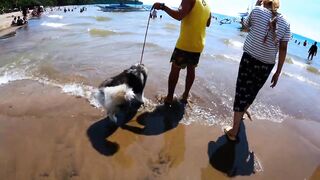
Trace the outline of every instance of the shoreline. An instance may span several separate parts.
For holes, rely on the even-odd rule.
[[[85,99],[63,94],[59,88],[41,84],[31,80],[19,80],[0,86],[0,167],[0,177],[7,179],[29,179],[49,177],[59,179],[66,177],[73,177],[83,179],[95,179],[101,177],[117,179],[141,179],[145,178],[172,179],[183,179],[187,176],[191,179],[228,179],[227,175],[214,168],[209,161],[208,152],[214,144],[225,153],[223,144],[226,140],[220,126],[206,126],[195,123],[186,126],[180,123],[168,129],[153,129],[161,126],[162,113],[151,114],[144,128],[134,119],[128,123],[128,127],[124,128],[113,129],[104,118],[104,113],[100,110],[92,107]],[[320,128],[320,124],[309,125],[303,122],[285,121],[281,124],[262,120],[255,120],[254,122],[244,121],[246,133],[242,133],[240,143],[235,145],[237,163],[243,155],[248,155],[253,151],[258,163],[258,172],[252,173],[240,169],[235,179],[297,179],[308,179],[313,175],[317,177],[319,173],[320,155],[319,140],[315,130]],[[105,142],[110,151],[106,152],[101,148]],[[220,153],[219,158],[229,154]],[[311,131],[299,131],[307,128]],[[224,157],[221,165],[225,164]]]

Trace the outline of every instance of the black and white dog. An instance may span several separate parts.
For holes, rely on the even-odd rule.
[[[138,109],[144,102],[144,98],[143,93],[147,79],[147,69],[141,64],[137,64],[139,65],[134,65],[124,71],[118,75],[105,80],[99,87],[99,92],[95,95],[101,105],[104,107],[107,112],[108,117],[117,124],[117,113],[121,112],[125,112],[133,108]]]

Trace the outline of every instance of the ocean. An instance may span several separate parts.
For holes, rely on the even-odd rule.
[[[90,5],[85,13],[78,13],[79,7],[75,12],[46,11],[40,19],[31,19],[27,27],[19,30],[14,37],[0,40],[0,86],[5,86],[14,81],[25,80],[33,80],[48,86],[60,87],[62,93],[84,98],[96,108],[101,108],[92,95],[102,81],[121,72],[132,65],[139,62],[148,18],[148,11],[140,12],[128,12],[124,13],[102,12],[94,5]],[[192,107],[187,110],[189,116],[183,119],[182,123],[189,124],[196,122],[210,126],[215,125],[221,126],[232,123],[232,109],[238,68],[242,53],[242,46],[247,34],[239,31],[240,24],[235,22],[228,24],[220,25],[219,20],[227,16],[217,15],[219,21],[214,20],[207,30],[206,46],[197,69],[195,82],[191,90]],[[301,45],[305,37],[293,34],[293,39],[289,43],[288,55],[278,84],[274,89],[270,88],[272,75],[258,95],[256,100],[249,110],[255,119],[264,120],[280,123],[285,120],[294,121],[311,121],[320,122],[319,114],[320,110],[320,59],[318,54],[311,63],[307,63],[308,50],[313,41],[308,39],[309,44],[305,47]],[[174,20],[162,12],[158,12],[163,18],[151,19],[145,50],[143,62],[149,70],[149,75],[145,93],[146,98],[153,103],[157,103],[156,96],[167,94],[167,80],[170,69],[170,58],[179,34],[179,22]],[[181,95],[184,89],[185,72],[183,70],[176,89],[177,97]],[[294,42],[295,38],[301,41],[300,45]]]

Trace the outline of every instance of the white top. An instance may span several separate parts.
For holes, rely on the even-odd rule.
[[[265,63],[270,64],[274,64],[275,62],[279,47],[279,41],[289,41],[291,36],[290,25],[287,21],[282,15],[278,13],[276,17],[277,19],[276,32],[277,36],[276,37],[276,41],[274,41],[273,36],[273,30],[269,31],[267,39],[264,44],[264,39],[269,29],[269,23],[272,17],[272,12],[264,7],[256,6],[252,11],[249,16],[249,17],[244,20],[244,25],[250,29],[249,33],[245,41],[244,45],[243,50],[248,53],[256,59]]]

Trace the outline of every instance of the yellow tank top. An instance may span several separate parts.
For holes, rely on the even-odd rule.
[[[195,2],[194,6],[191,11],[187,16],[182,19],[180,27],[180,35],[175,46],[179,49],[190,52],[194,52],[198,53],[202,52],[203,49],[205,44],[206,28],[207,22],[210,16],[210,10],[209,5],[206,0],[195,0]]]

